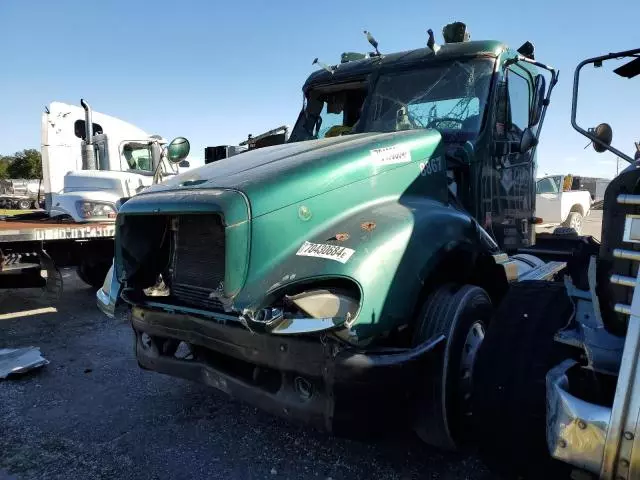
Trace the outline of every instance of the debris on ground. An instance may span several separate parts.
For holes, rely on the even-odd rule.
[[[0,379],[3,379],[12,374],[22,374],[34,369],[39,368],[50,363],[42,356],[39,347],[25,347],[27,348],[7,349],[0,349]]]

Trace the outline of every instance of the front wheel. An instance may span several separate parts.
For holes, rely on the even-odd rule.
[[[426,373],[424,378],[420,379],[414,419],[414,430],[425,443],[447,449],[456,449],[462,442],[469,427],[471,412],[472,379],[476,355],[482,343],[492,312],[492,305],[489,296],[482,288],[476,286],[450,284],[441,287],[430,295],[424,302],[420,311],[414,336],[414,344],[419,344],[441,334],[447,338],[443,354]]]

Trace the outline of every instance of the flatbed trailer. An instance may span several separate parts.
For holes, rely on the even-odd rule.
[[[93,286],[100,286],[109,267],[113,253],[113,246],[115,227],[114,222],[96,222],[74,223],[41,218],[27,219],[15,217],[7,217],[0,221],[0,288],[45,288],[52,292],[60,292],[62,288],[62,278],[58,269],[65,267],[78,267],[78,273],[82,280]]]

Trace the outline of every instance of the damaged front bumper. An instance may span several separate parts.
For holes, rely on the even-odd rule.
[[[428,369],[433,355],[439,355],[444,344],[444,336],[438,336],[413,349],[381,349],[364,351],[325,336],[281,336],[254,333],[237,322],[222,322],[187,314],[132,307],[131,320],[135,335],[137,361],[143,368],[204,383],[274,414],[311,425],[319,429],[339,434],[353,434],[397,427],[409,419],[408,408],[418,371]],[[184,342],[190,347],[191,355],[178,358],[174,353],[178,342]]]

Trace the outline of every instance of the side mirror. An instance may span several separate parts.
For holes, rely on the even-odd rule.
[[[534,134],[531,128],[526,128],[523,132],[521,137],[520,144],[520,153],[525,153],[538,144],[538,140]]]
[[[177,137],[171,141],[167,148],[167,158],[171,163],[175,164],[179,164],[186,159],[190,151],[190,143],[186,138],[182,137]]]
[[[589,129],[589,133],[593,134],[599,141],[603,143],[607,146],[610,146],[612,141],[612,129],[610,125],[606,123],[600,123],[596,128]],[[596,152],[601,153],[607,150],[607,148],[601,144],[597,142],[592,142],[593,147]]]
[[[184,168],[189,168],[190,166],[190,162],[186,160],[184,160],[179,163],[179,167]]]
[[[546,83],[546,79],[542,74],[538,74],[535,79],[534,85],[533,100],[532,110],[530,116],[529,127],[533,127],[539,123],[541,117],[542,111],[545,101]]]

